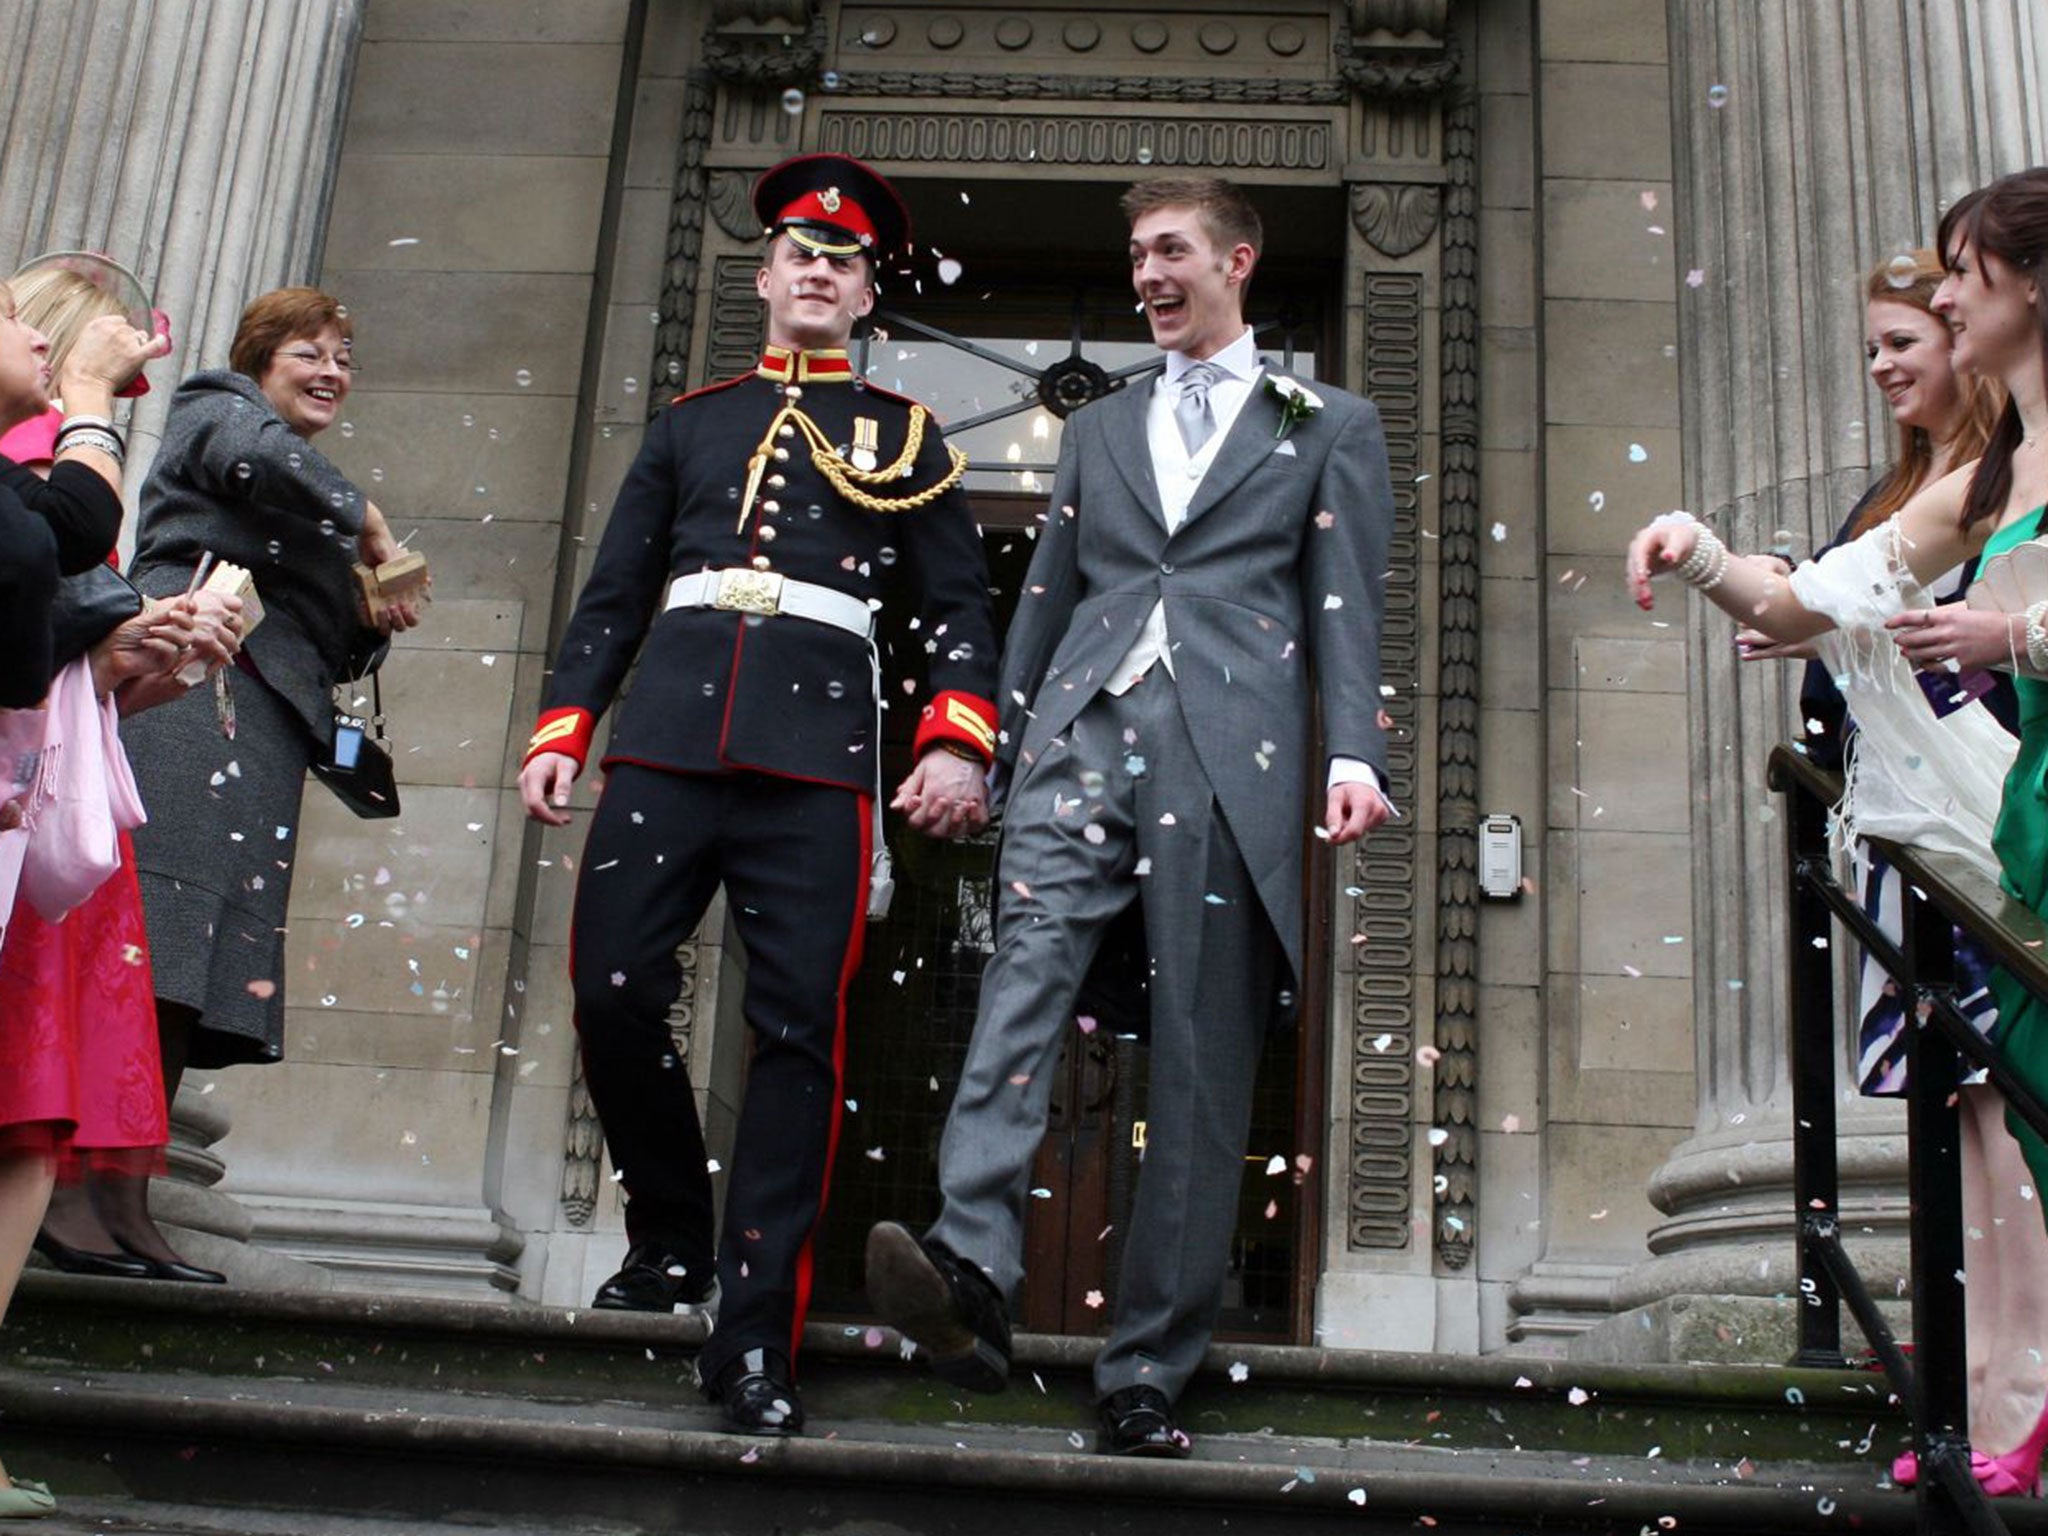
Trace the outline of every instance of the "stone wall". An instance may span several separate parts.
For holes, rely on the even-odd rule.
[[[595,371],[589,357],[611,279],[614,148],[637,103],[620,85],[632,38],[628,0],[489,5],[440,0],[378,0],[367,7],[320,281],[350,305],[363,372],[324,448],[382,505],[397,533],[430,557],[436,593],[423,625],[398,643],[384,679],[406,814],[394,822],[360,823],[316,785],[309,789],[291,919],[287,1062],[221,1079],[234,1110],[229,1187],[254,1214],[258,1242],[330,1264],[349,1282],[411,1283],[441,1288],[516,1285],[522,1234],[550,1227],[573,1042],[559,986],[559,947],[534,963],[530,946],[562,943],[573,840],[543,844],[530,833],[512,785],[552,637],[565,511],[610,490],[584,486],[578,425],[588,418]]]
[[[1509,527],[1509,542],[1527,542],[1534,591],[1501,620],[1543,639],[1513,652],[1502,701],[1543,702],[1541,729],[1548,764],[1542,892],[1545,933],[1543,1026],[1520,1079],[1542,1094],[1540,1183],[1495,1223],[1541,1256],[1514,1288],[1508,1338],[1550,1347],[1605,1311],[1611,1278],[1639,1256],[1655,1214],[1644,1192],[1650,1175],[1693,1119],[1692,940],[1684,609],[1677,602],[1646,618],[1630,604],[1620,577],[1626,538],[1651,515],[1680,505],[1677,290],[1671,200],[1671,95],[1661,0],[1538,0],[1533,88],[1540,149],[1533,198],[1540,251],[1542,535]],[[1540,1236],[1523,1223],[1540,1213]]]

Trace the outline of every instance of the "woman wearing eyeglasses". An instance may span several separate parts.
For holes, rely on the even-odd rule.
[[[382,513],[310,441],[337,420],[355,375],[350,317],[334,297],[299,286],[262,295],[243,312],[227,369],[197,373],[180,386],[171,403],[158,456],[143,490],[132,580],[151,597],[185,591],[208,555],[250,571],[262,612],[234,665],[175,702],[124,721],[123,736],[151,819],[134,837],[152,955],[167,1097],[174,1099],[182,1071],[280,1058],[286,990],[284,938],[305,774],[334,744],[333,688],[379,661],[390,632],[418,622],[411,602],[393,604],[382,628],[366,628],[351,567],[360,561],[373,567],[400,552]]]

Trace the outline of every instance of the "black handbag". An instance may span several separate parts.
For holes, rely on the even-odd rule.
[[[313,762],[312,771],[355,815],[367,819],[397,818],[401,810],[393,765],[384,731],[384,719],[377,673],[369,673],[373,712],[366,718],[336,706],[332,740],[326,756]]]

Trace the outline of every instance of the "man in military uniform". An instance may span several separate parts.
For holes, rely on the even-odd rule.
[[[892,801],[922,833],[956,837],[986,825],[983,773],[993,751],[994,622],[979,537],[959,483],[964,466],[924,407],[857,378],[845,350],[855,321],[873,307],[877,263],[908,247],[909,217],[892,187],[866,166],[842,156],[810,154],[764,172],[753,194],[770,243],[756,283],[767,313],[768,347],[754,372],[683,396],[648,426],[566,633],[520,776],[521,799],[536,820],[559,826],[598,720],[639,652],[638,677],[613,729],[575,896],[571,972],[586,1079],[626,1198],[627,1262],[598,1292],[597,1307],[716,1312],[698,1372],[733,1430],[795,1434],[804,1418],[792,1375],[810,1288],[813,1234],[824,1206],[839,1126],[846,990],[859,961],[872,888],[887,889],[876,801],[880,697],[873,624],[892,566],[918,596],[931,688],[914,740],[915,766]],[[723,1237],[714,1247],[713,1189],[693,1090],[666,1023],[681,981],[676,955],[721,883],[748,957],[742,1007],[755,1043],[731,1159]]]

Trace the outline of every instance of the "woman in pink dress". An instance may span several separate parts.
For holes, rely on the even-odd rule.
[[[79,1118],[75,1081],[81,1064],[74,1042],[48,1035],[43,998],[0,1004],[0,1316],[6,1308],[49,1197],[56,1156]],[[88,423],[60,445],[48,484],[0,460],[0,507],[23,513],[22,530],[44,539],[64,573],[83,573],[110,549],[120,521],[120,439]],[[146,360],[167,350],[167,343],[116,319],[89,325],[67,361],[61,378],[74,415],[108,419],[114,389],[132,378]],[[0,283],[0,427],[46,411],[52,374],[45,337],[17,319],[12,292]],[[120,648],[128,658],[149,656],[159,669],[193,636],[189,605],[181,605],[138,635],[131,630]],[[47,1514],[54,1501],[41,1486],[15,1481],[0,1467],[0,1519]],[[17,635],[20,648],[40,650],[38,678],[5,702],[29,706],[50,675],[49,635]],[[19,800],[0,808],[0,827],[17,828],[25,821]],[[0,947],[0,970],[16,960],[11,931]],[[24,681],[15,675],[21,656],[7,657],[10,685]],[[34,838],[33,828],[4,835]],[[16,794],[12,775],[2,795]],[[9,542],[8,560],[20,554]]]
[[[147,1214],[148,1179],[164,1171],[168,1125],[147,940],[130,838],[122,832],[120,869],[60,923],[47,922],[25,901],[13,913],[0,978],[0,1016],[34,1021],[12,1044],[0,1042],[0,1109],[19,1122],[52,1123],[67,1094],[75,1098],[76,1122],[58,1163],[58,1182],[34,1247],[64,1272],[220,1283],[222,1274],[184,1263]],[[48,338],[50,371],[60,377],[73,346],[93,320],[114,315],[140,330],[166,331],[152,316],[139,280],[108,258],[71,253],[32,262],[11,280],[19,317]],[[111,569],[71,579],[59,600],[55,664],[60,668],[89,649],[97,692],[105,694],[156,662],[145,643],[151,617],[139,594]],[[46,410],[0,435],[0,456],[42,477],[51,473],[65,410],[55,399]],[[60,1084],[65,1055],[86,1066]],[[138,374],[118,395],[146,393],[147,381]]]

